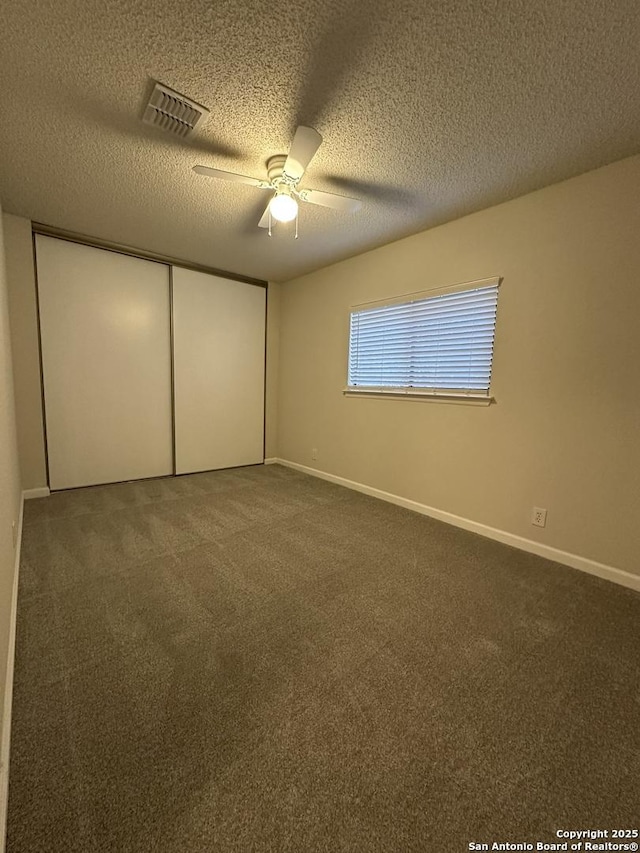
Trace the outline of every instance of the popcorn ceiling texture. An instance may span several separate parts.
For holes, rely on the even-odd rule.
[[[636,0],[410,0],[243,1],[103,0],[4,0],[0,12],[3,121],[0,127],[0,194],[5,210],[40,222],[257,277],[283,280],[640,151],[640,7]],[[269,196],[254,188],[209,180],[190,171],[196,163],[263,177],[268,156],[286,152],[297,124],[316,126],[325,141],[306,174],[303,186],[362,197],[365,206],[354,216],[306,205],[301,207],[299,241],[281,230],[271,239],[256,225]],[[209,107],[212,115],[190,143],[143,125],[140,121],[154,79]]]

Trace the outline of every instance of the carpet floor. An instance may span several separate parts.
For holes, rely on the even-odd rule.
[[[280,466],[256,467],[70,491],[26,503],[20,582],[8,821],[8,853],[210,853],[467,851],[471,842],[554,842],[557,829],[637,828],[640,794],[640,594]]]

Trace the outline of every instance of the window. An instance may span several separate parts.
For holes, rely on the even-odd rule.
[[[431,295],[420,294],[385,303],[372,303],[354,308],[351,312],[347,392],[377,393],[475,398],[489,400],[489,395],[499,278],[470,283]]]

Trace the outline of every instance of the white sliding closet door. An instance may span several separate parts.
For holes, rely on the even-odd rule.
[[[36,246],[48,458],[51,489],[60,489],[171,474],[173,469],[172,440],[169,270],[165,265],[40,235],[36,236]]]
[[[261,463],[264,459],[264,391],[266,290],[261,287],[180,268],[173,268],[173,301],[176,473],[186,473]]]

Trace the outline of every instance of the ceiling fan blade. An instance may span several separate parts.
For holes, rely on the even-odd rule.
[[[288,176],[296,181],[300,180],[305,171],[318,149],[322,141],[322,137],[315,129],[304,126],[299,126],[296,131],[286,160],[282,171]]]
[[[239,174],[213,168],[198,165],[193,167],[193,171],[197,173],[208,177],[212,177],[229,181],[242,183],[259,188],[265,188],[272,189],[271,185],[266,181],[261,180]]]
[[[263,228],[267,228],[269,225],[269,210],[271,201],[269,201],[265,210],[260,220],[259,219],[258,227]]]
[[[361,201],[357,199],[326,192],[314,190],[302,190],[298,193],[302,200],[309,203],[331,208],[345,212],[354,213],[361,207]]]

